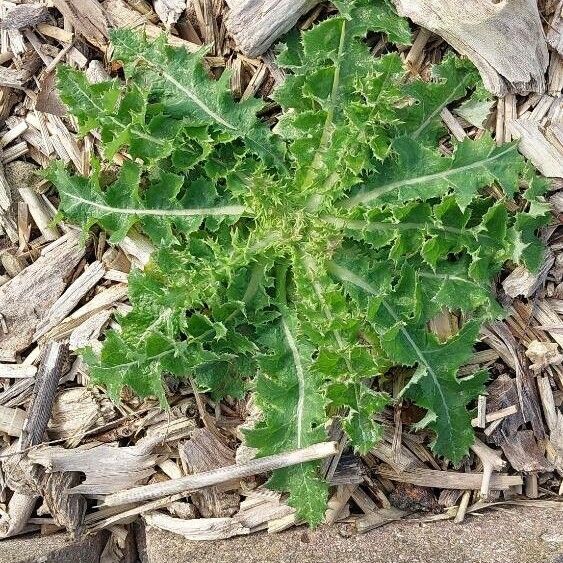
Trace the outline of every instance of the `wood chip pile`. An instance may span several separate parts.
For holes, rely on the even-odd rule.
[[[264,530],[278,531],[299,523],[280,495],[264,489],[264,470],[290,460],[267,460],[270,465],[255,467],[241,441],[241,428],[256,416],[250,400],[215,403],[192,388],[189,381],[169,381],[170,410],[164,413],[155,401],[126,396],[120,405],[113,404],[101,389],[89,386],[88,372],[75,351],[85,346],[99,347],[104,329],[112,326],[114,314],[128,312],[127,272],[146,265],[153,247],[144,237],[132,233],[116,247],[108,245],[104,233],[93,234],[84,247],[80,234],[70,224],[51,224],[57,208],[56,193],[35,172],[57,158],[88,175],[90,158],[99,151],[99,140],[94,134],[78,140],[75,123],[57,96],[53,73],[61,61],[85,70],[93,82],[115,75],[119,68],[107,63],[109,27],[143,27],[150,37],[167,30],[171,42],[193,51],[207,43],[209,71],[217,76],[226,68],[232,70],[232,89],[235,97],[268,96],[285,75],[275,64],[271,43],[294,24],[306,29],[333,9],[317,1],[265,2],[270,8],[258,13],[260,2],[241,0],[213,0],[54,0],[43,2],[0,2],[0,11],[0,538],[38,531],[46,535],[65,529],[76,535],[108,528],[113,533],[105,554],[117,562],[133,549],[134,520],[196,539],[217,539]],[[549,250],[538,276],[519,266],[499,279],[499,297],[509,312],[505,321],[486,327],[465,375],[486,367],[492,375],[486,396],[481,396],[473,424],[479,434],[470,457],[457,468],[431,455],[428,434],[411,432],[409,424],[419,415],[399,401],[382,416],[384,439],[363,459],[347,450],[344,441],[325,469],[334,490],[326,516],[328,524],[343,520],[356,532],[364,532],[401,518],[456,519],[490,506],[527,503],[561,510],[563,489],[563,218],[563,1],[541,0],[539,16],[534,1],[515,0],[516,25],[539,41],[522,77],[515,70],[522,42],[514,29],[504,39],[503,59],[493,58],[486,44],[478,48],[449,20],[431,21],[428,1],[395,2],[417,25],[413,43],[401,52],[412,73],[428,77],[430,65],[440,60],[449,43],[474,60],[498,100],[482,107],[478,119],[444,109],[441,116],[454,138],[475,137],[491,128],[499,143],[519,138],[521,151],[552,183],[553,224],[542,233]],[[442,337],[457,331],[456,317],[443,315],[432,328]],[[186,477],[224,467],[217,480],[202,482]],[[396,370],[393,387],[398,392],[406,374]],[[388,49],[384,38],[374,41],[374,54]],[[475,14],[480,1],[463,2],[468,14]],[[269,102],[264,117],[275,116],[276,106]],[[126,491],[148,483],[152,489]],[[117,165],[127,156],[116,155]]]

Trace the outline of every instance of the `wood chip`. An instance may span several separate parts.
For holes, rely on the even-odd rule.
[[[514,470],[518,471],[531,472],[535,471],[546,472],[553,470],[553,465],[549,463],[534,437],[532,430],[520,430],[513,434],[506,436],[500,444],[505,456]]]
[[[215,540],[226,539],[234,536],[247,534],[251,531],[236,520],[232,518],[203,518],[188,520],[173,517],[161,512],[154,512],[143,516],[147,525],[178,534],[189,540]]]
[[[35,3],[31,3],[27,4],[19,4],[8,10],[4,16],[0,25],[2,29],[22,29],[28,27],[33,27],[44,21],[48,18],[48,11],[46,5]]]
[[[20,437],[26,418],[26,414],[24,410],[17,408],[11,408],[3,406],[0,406],[0,431],[9,435],[9,436]]]
[[[37,368],[33,365],[15,364],[0,364],[0,378],[14,378],[18,379],[23,378],[29,378],[34,377],[37,372]]]
[[[563,55],[563,0],[560,0],[554,12],[549,26],[547,32],[547,41],[550,46],[561,55]]]
[[[44,249],[38,260],[0,288],[0,308],[8,330],[7,334],[0,332],[0,361],[15,361],[18,353],[30,345],[37,326],[66,287],[66,281],[84,254],[84,250],[79,241],[79,235],[74,232],[70,232]]]
[[[86,41],[94,45],[104,51],[108,43],[108,33],[106,16],[100,4],[95,0],[53,0],[54,5],[72,25],[77,35],[84,37]]]
[[[156,38],[162,34],[162,29],[149,21],[138,12],[130,7],[124,0],[104,0],[103,5],[104,10],[111,27],[117,27],[136,28],[143,29],[149,38]],[[182,46],[191,52],[197,52],[201,46],[185,40],[177,36],[171,35],[168,38],[170,44],[178,47]]]
[[[476,490],[480,489],[483,478],[483,473],[463,473],[451,471],[440,471],[428,469],[418,469],[401,473],[397,473],[390,468],[380,467],[377,473],[388,480],[409,483],[424,487],[435,487],[449,489],[472,489]],[[498,473],[491,476],[490,484],[490,488],[494,490],[504,490],[517,485],[521,485],[523,482],[521,476]]]
[[[104,274],[104,265],[100,262],[96,261],[89,266],[67,289],[51,307],[42,321],[38,324],[33,339],[38,340],[50,330],[63,320],[76,306],[81,299],[100,281]]]
[[[147,478],[154,473],[157,456],[151,452],[153,448],[162,438],[145,441],[139,441],[136,446],[122,447],[104,445],[91,445],[75,449],[69,450],[56,446],[43,446],[30,452],[29,456],[32,462],[42,465],[49,472],[56,472],[79,471],[85,474],[85,480],[73,488],[73,493],[96,495],[105,495],[131,487]]]
[[[297,20],[316,5],[320,0],[226,0],[230,10],[225,21],[226,28],[233,37],[239,49],[246,55],[250,57],[257,57],[266,51],[274,41],[296,24]]]
[[[187,0],[154,0],[154,9],[162,22],[167,26],[175,24],[187,7]]]
[[[235,464],[234,452],[229,448],[212,432],[206,428],[193,430],[189,440],[180,449],[181,456],[190,474],[199,473]],[[239,508],[238,495],[219,492],[215,486],[192,495],[192,501],[203,517],[223,517],[232,516]]]
[[[519,139],[519,149],[522,154],[529,159],[543,175],[551,178],[558,177],[563,178],[563,149],[549,140],[549,131],[553,134],[558,134],[559,125],[550,125],[546,127],[542,126],[540,122],[521,118],[512,122],[511,127],[511,131],[515,138]]]

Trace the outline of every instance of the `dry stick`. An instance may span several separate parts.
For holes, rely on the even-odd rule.
[[[320,459],[333,455],[337,452],[337,442],[324,442],[294,451],[252,460],[244,464],[227,466],[213,470],[168,481],[138,487],[108,495],[101,506],[114,506],[157,499],[162,497],[184,492],[189,492],[216,485],[236,479],[239,479],[297,464]]]
[[[20,441],[20,451],[41,443],[49,420],[61,373],[62,366],[67,352],[67,346],[53,341],[47,348],[44,355],[36,378],[34,390],[34,397]]]
[[[479,440],[475,438],[475,443],[470,447],[477,457],[481,460],[483,467],[483,474],[480,492],[481,498],[486,499],[489,495],[491,476],[495,470],[499,471],[505,467],[506,463],[501,458],[499,453],[489,447]]]
[[[471,496],[471,491],[464,491],[463,495],[458,508],[454,519],[454,523],[459,524],[464,520],[467,510]]]
[[[497,421],[499,422],[506,417],[517,413],[519,409],[517,405],[511,405],[511,406],[504,408],[489,414],[486,414],[485,419],[485,423],[491,423]],[[475,417],[471,422],[472,426],[478,427],[480,423],[479,417]]]
[[[486,417],[486,405],[487,399],[486,395],[479,395],[478,400],[478,407],[476,425],[479,428],[485,428],[487,422]]]
[[[61,374],[61,369],[66,353],[66,346],[59,343],[51,343],[44,354],[34,386],[33,397],[27,418],[24,423],[17,450],[21,454],[28,448],[42,442],[51,413],[53,403]],[[24,528],[35,507],[37,499],[36,495],[15,491],[9,503],[7,520],[0,523],[0,537],[4,538],[19,534]]]

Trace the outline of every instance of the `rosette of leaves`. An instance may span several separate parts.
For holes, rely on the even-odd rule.
[[[75,176],[58,162],[46,174],[60,194],[61,214],[89,229],[96,224],[110,233],[110,242],[118,243],[132,228],[144,232],[157,248],[147,268],[129,275],[130,313],[119,319],[120,329],[107,332],[100,356],[84,350],[94,382],[105,386],[116,401],[125,385],[140,395],[156,395],[166,404],[164,376],[190,377],[214,398],[239,397],[252,388],[263,417],[246,435],[247,443],[264,456],[325,441],[329,422],[337,417],[356,451],[369,452],[381,433],[373,417],[390,401],[377,384],[393,365],[413,368],[402,394],[428,412],[416,426],[432,430],[434,452],[458,463],[473,442],[470,405],[483,388],[487,373],[458,377],[458,369],[470,356],[482,323],[502,314],[490,286],[507,259],[537,268],[542,251],[534,233],[546,220],[546,206],[541,202],[542,183],[529,172],[513,144],[497,146],[489,136],[453,144],[450,155],[437,150],[438,140],[447,136],[439,115],[443,108],[469,95],[479,78],[471,64],[450,55],[434,68],[432,81],[409,80],[396,52],[373,58],[366,38],[380,32],[394,43],[409,43],[409,28],[384,0],[334,1],[340,13],[289,39],[278,60],[288,74],[273,96],[282,110],[272,131],[255,116],[262,106],[261,100],[233,101],[227,72],[215,81],[204,68],[205,49],[196,55],[168,45],[164,37],[152,42],[130,30],[115,30],[112,36],[114,59],[122,62],[126,78],[90,85],[82,73],[63,67],[58,77],[61,96],[85,133],[97,129],[104,147],[104,160],[93,162],[90,177]],[[314,525],[323,520],[328,488],[314,462],[273,472],[269,485],[288,494],[300,517]],[[459,312],[464,321],[459,333],[442,342],[427,328],[430,320],[444,310]],[[128,156],[117,174],[111,174],[111,159],[119,150]],[[523,183],[530,186],[522,196],[518,190]]]

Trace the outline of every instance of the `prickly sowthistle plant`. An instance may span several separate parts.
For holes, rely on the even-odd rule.
[[[133,311],[119,319],[120,331],[108,331],[100,357],[85,350],[93,381],[104,385],[115,400],[126,385],[142,396],[155,395],[165,403],[164,375],[192,376],[199,387],[217,398],[253,389],[263,418],[245,438],[263,456],[326,440],[327,422],[339,417],[352,445],[361,453],[371,449],[381,432],[373,417],[390,401],[374,384],[393,366],[411,366],[413,374],[401,394],[428,411],[417,427],[434,431],[433,451],[457,463],[473,443],[469,405],[483,388],[486,372],[458,378],[457,370],[470,357],[481,323],[502,313],[491,292],[491,283],[507,259],[537,268],[542,248],[533,234],[546,219],[546,206],[537,199],[544,185],[529,172],[513,144],[498,146],[487,136],[454,144],[451,156],[442,156],[435,147],[446,133],[439,118],[442,108],[468,95],[479,79],[471,64],[449,55],[434,69],[432,82],[408,81],[399,56],[393,52],[374,59],[365,41],[368,32],[384,32],[391,42],[409,43],[409,28],[383,0],[336,0],[339,14],[288,40],[278,61],[289,73],[273,97],[283,110],[272,132],[256,116],[263,104],[257,98],[238,103],[230,97],[228,73],[214,82],[203,68],[203,56],[168,46],[164,37],[153,42],[127,29],[113,32],[114,58],[123,62],[126,78],[90,85],[83,74],[67,67],[58,72],[61,95],[84,132],[99,130],[107,162],[93,161],[90,178],[72,175],[59,162],[46,173],[60,194],[62,214],[89,229],[95,224],[111,233],[110,242],[118,243],[132,229],[142,230],[158,248],[145,270],[130,273],[129,290]],[[315,524],[323,519],[328,489],[315,462],[273,472],[269,486],[289,493],[289,503],[297,508],[299,517]],[[444,309],[459,312],[464,324],[457,334],[443,343],[428,329],[428,322]],[[123,148],[131,157],[112,178],[109,162]],[[516,197],[523,212],[508,214],[506,202]],[[527,192],[518,196],[519,185],[527,183]]]

